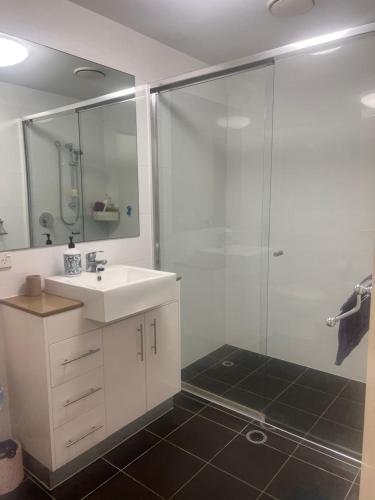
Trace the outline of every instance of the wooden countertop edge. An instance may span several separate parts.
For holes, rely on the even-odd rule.
[[[20,297],[28,297],[28,295],[21,295],[7,298],[3,299],[0,299],[0,304],[6,305],[23,311],[34,315],[40,317],[46,317],[58,314],[79,308],[83,307],[84,304],[81,302],[73,299],[69,299],[55,295],[43,292],[43,296],[57,297],[58,298],[65,302],[68,301],[71,303],[56,307],[55,307],[45,311],[39,311],[32,307],[33,306],[28,307],[27,305],[21,304],[13,301]],[[31,299],[35,301],[39,297],[29,297]]]

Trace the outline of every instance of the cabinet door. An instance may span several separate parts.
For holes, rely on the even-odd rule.
[[[103,329],[104,372],[105,382],[105,394],[107,417],[107,430],[110,435],[146,412],[146,381],[144,335],[144,316],[140,315],[118,322]]]
[[[151,409],[180,391],[181,387],[180,366],[180,342],[179,319],[179,306],[177,301],[173,303],[157,308],[145,314],[146,331],[147,391],[147,409]]]

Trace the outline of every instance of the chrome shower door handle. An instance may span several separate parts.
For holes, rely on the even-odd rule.
[[[276,250],[278,251],[274,251],[273,254],[274,257],[278,257],[284,255],[284,251],[282,250]]]

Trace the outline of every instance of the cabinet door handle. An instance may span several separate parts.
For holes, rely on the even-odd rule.
[[[104,425],[100,425],[96,426],[91,427],[91,429],[86,432],[81,436],[73,440],[68,440],[65,445],[67,449],[68,448],[81,441],[90,435],[104,427]]]
[[[137,330],[140,334],[141,350],[136,354],[140,356],[142,362],[143,360],[144,362],[144,341],[143,328],[143,324],[141,324],[137,329]]]
[[[151,324],[152,329],[153,327],[154,340],[154,344],[151,348],[154,352],[155,356],[157,353],[157,331],[156,320],[155,318]]]
[[[63,406],[66,407],[67,407],[99,391],[102,390],[102,387],[97,387],[95,388],[90,388],[90,390],[80,396],[77,397],[73,399],[67,399]]]
[[[70,359],[66,359],[60,364],[63,366],[65,366],[73,362],[92,355],[100,351],[101,349],[102,348],[97,348],[95,349],[91,349],[88,351],[76,356],[76,357]]]

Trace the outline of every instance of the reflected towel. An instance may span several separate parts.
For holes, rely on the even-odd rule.
[[[344,360],[360,342],[369,329],[370,314],[371,296],[370,294],[364,294],[362,297],[361,306],[360,310],[354,314],[340,321],[338,336],[338,348],[335,365],[341,365]],[[357,300],[357,294],[354,292],[342,306],[340,313],[346,312],[355,307]],[[372,275],[370,275],[362,281],[360,284],[367,287],[372,285]]]

